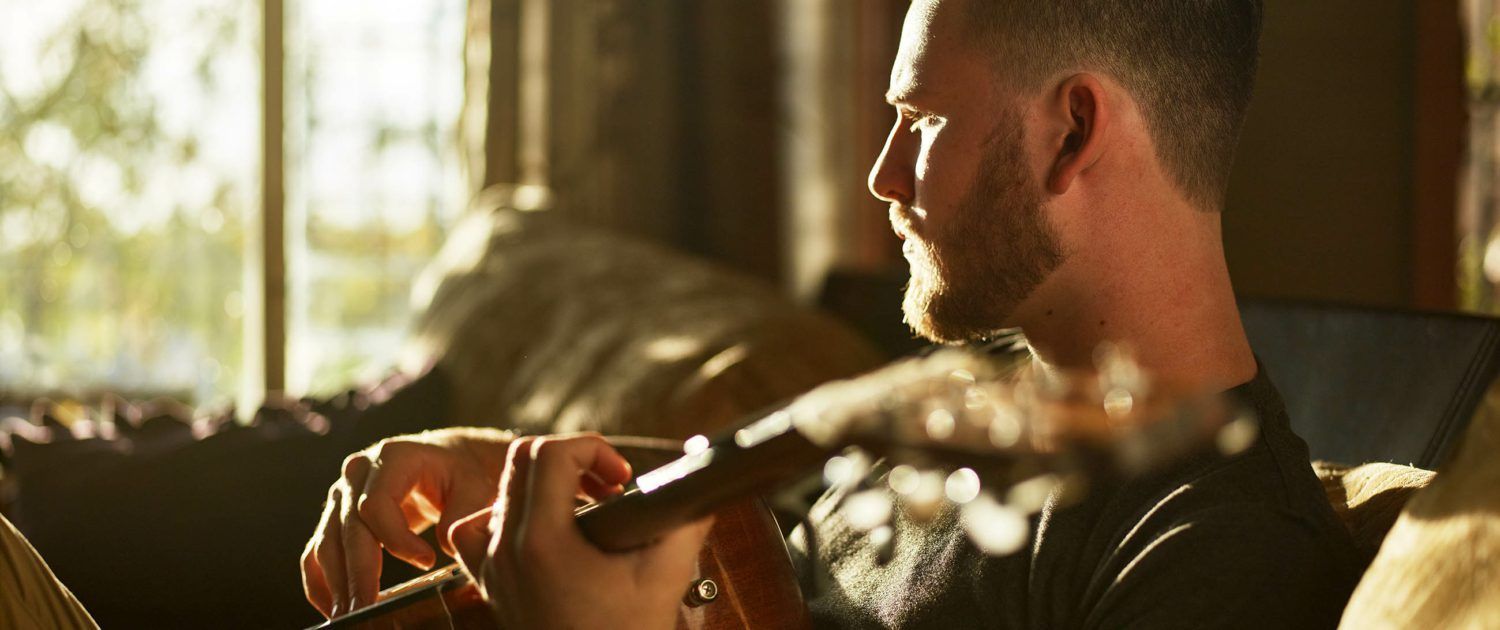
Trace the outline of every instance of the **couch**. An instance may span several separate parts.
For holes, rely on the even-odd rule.
[[[764,283],[656,246],[506,206],[503,194],[473,208],[417,285],[424,306],[403,352],[403,371],[333,396],[267,401],[248,424],[237,423],[231,410],[204,412],[161,401],[115,401],[105,416],[65,426],[40,406],[32,419],[11,419],[0,431],[0,462],[17,493],[9,516],[104,627],[300,627],[321,620],[302,596],[297,560],[343,457],[384,437],[455,425],[503,427],[528,432],[584,430],[679,439],[707,432],[829,380],[853,375],[882,363],[885,357],[838,320],[792,303]],[[414,575],[399,562],[387,562],[386,585]]]

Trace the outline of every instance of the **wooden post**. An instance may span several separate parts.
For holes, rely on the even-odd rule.
[[[1414,194],[1412,229],[1412,303],[1419,308],[1445,310],[1457,308],[1457,269],[1458,237],[1457,228],[1459,172],[1467,126],[1466,99],[1463,81],[1464,48],[1458,0],[1424,0],[1415,3],[1416,51],[1415,99]]]

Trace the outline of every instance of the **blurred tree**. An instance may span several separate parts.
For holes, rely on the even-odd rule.
[[[134,0],[86,0],[0,9],[0,36],[8,40],[0,70],[0,366],[0,387],[16,390],[77,390],[105,386],[202,397],[234,391],[241,361],[241,270],[256,159],[253,117],[238,128],[217,128],[195,115],[259,89],[257,85],[226,85],[224,80],[256,76],[249,27],[253,6],[241,0],[209,0],[169,3]],[[239,162],[225,163],[221,156],[237,152]]]

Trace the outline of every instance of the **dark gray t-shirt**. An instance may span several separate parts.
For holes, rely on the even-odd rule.
[[[898,543],[890,562],[880,564],[866,534],[849,526],[839,508],[842,490],[831,491],[814,506],[808,523],[794,531],[789,541],[815,623],[820,627],[875,628],[1334,628],[1360,571],[1349,534],[1335,515],[1310,467],[1307,445],[1291,431],[1280,396],[1262,368],[1254,379],[1227,393],[1260,415],[1261,431],[1255,445],[1233,457],[1203,454],[1152,476],[1128,480],[1093,479],[1086,499],[1066,508],[1047,507],[1033,518],[1030,546],[1010,556],[990,557],[978,550],[963,533],[955,510],[948,509],[926,525],[914,524],[898,513],[894,519]]]

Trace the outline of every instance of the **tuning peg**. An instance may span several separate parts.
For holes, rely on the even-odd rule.
[[[1222,454],[1229,456],[1242,452],[1254,444],[1259,435],[1259,427],[1255,417],[1249,413],[1241,413],[1233,420],[1220,427],[1216,436],[1216,445]]]
[[[824,480],[828,486],[853,486],[865,478],[870,472],[872,464],[868,455],[856,449],[850,449],[843,454],[832,457],[824,465]]]
[[[869,543],[875,553],[875,559],[878,565],[883,566],[887,564],[894,558],[896,542],[896,536],[895,529],[889,525],[882,525],[870,532]]]
[[[938,441],[945,441],[952,437],[957,427],[957,423],[952,412],[945,408],[939,407],[929,412],[925,422],[924,429],[929,438]]]
[[[878,488],[860,491],[849,496],[844,501],[843,510],[846,520],[851,527],[860,531],[871,531],[884,526],[890,522],[893,508],[891,497],[884,491]]]
[[[988,494],[981,494],[974,500],[963,505],[960,512],[960,522],[968,536],[980,550],[990,555],[1008,555],[1021,549],[1029,538],[1030,524],[1025,514],[1013,507],[1000,503]]]
[[[1012,485],[1006,493],[1005,504],[1018,511],[1027,514],[1033,514],[1042,510],[1051,495],[1062,486],[1063,482],[1062,478],[1054,474],[1043,474]]]
[[[949,474],[945,482],[945,495],[951,501],[957,504],[965,504],[978,497],[982,489],[979,475],[972,469],[964,467],[956,470]]]
[[[988,422],[988,436],[992,444],[997,448],[1006,449],[1015,446],[1021,439],[1025,425],[1021,411],[1013,404],[1009,403],[995,404]]]
[[[1116,390],[1137,394],[1143,394],[1150,383],[1145,373],[1128,348],[1115,343],[1105,342],[1096,347],[1094,354],[1094,362],[1098,377],[1100,392],[1110,392]]]
[[[887,485],[901,497],[905,513],[918,522],[926,522],[935,517],[942,507],[945,494],[945,478],[940,472],[928,470],[919,470],[909,465],[902,464],[893,468],[887,478]]]

